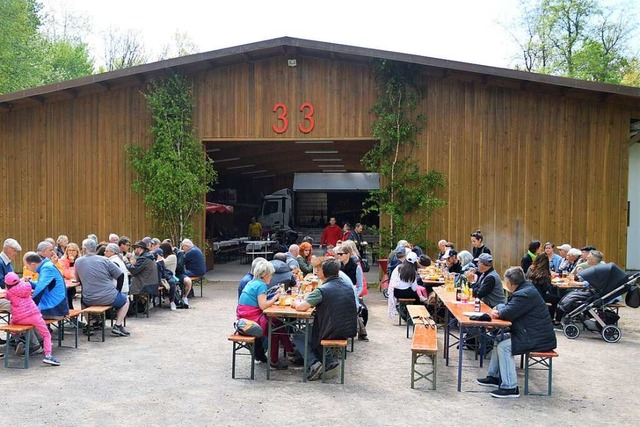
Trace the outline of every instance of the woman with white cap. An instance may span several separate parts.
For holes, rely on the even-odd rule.
[[[392,272],[389,282],[389,292],[388,307],[389,317],[393,318],[397,312],[396,305],[396,298],[413,298],[417,304],[427,301],[427,293],[426,289],[418,285],[417,281],[418,277],[417,268],[417,255],[413,252],[408,252],[403,262]]]

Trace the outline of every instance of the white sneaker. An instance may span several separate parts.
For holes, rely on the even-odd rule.
[[[177,309],[175,302],[171,302],[170,305],[171,312],[172,311],[178,310]]]
[[[158,297],[154,297],[153,303],[155,306],[159,305],[160,301],[160,298]]]
[[[189,304],[188,298],[187,297],[183,297],[183,303],[188,306]]]

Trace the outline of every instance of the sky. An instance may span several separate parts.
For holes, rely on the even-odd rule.
[[[149,58],[155,59],[177,31],[187,33],[200,52],[207,51],[286,36],[362,47],[379,49],[499,67],[512,68],[518,52],[517,45],[507,29],[518,17],[518,0],[395,0],[391,1],[327,0],[310,2],[281,0],[271,1],[245,0],[180,0],[176,2],[141,0],[40,0],[47,10],[59,11],[65,9],[86,18],[92,30],[88,40],[97,66],[103,63],[103,35],[109,27],[125,30],[134,29],[139,31]],[[629,0],[629,11],[640,17],[640,0]]]

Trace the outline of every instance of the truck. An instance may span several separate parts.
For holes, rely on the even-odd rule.
[[[285,188],[263,197],[261,206],[258,215],[258,220],[264,229],[269,230],[291,230],[294,224],[293,199],[293,193],[291,189]]]

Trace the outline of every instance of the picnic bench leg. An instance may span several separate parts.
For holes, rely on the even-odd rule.
[[[31,335],[31,329],[29,329],[26,334],[25,353],[25,363],[24,365],[27,370],[29,366],[30,349]]]
[[[411,388],[414,389],[415,379],[415,367],[417,359],[417,354],[413,352],[412,353],[411,372]]]
[[[272,326],[272,318],[268,316],[268,332],[267,353],[267,360],[268,358],[267,367],[267,380],[270,380],[270,350],[271,346]],[[305,353],[305,361],[306,359],[306,351]]]
[[[255,340],[260,339],[256,337],[253,344],[249,343],[248,348],[250,353],[251,363],[251,379],[254,380],[255,364],[255,357],[254,359],[255,351]]]
[[[432,363],[432,389],[436,391],[436,382],[437,362],[437,354],[432,354],[434,355],[430,355]]]
[[[342,352],[341,371],[341,384],[344,384],[345,363],[346,357],[346,347],[344,347],[343,349],[342,347]]]
[[[527,395],[529,391],[528,389],[529,369],[529,353],[526,353],[525,357],[526,361],[525,368],[525,387],[524,394]]]
[[[464,326],[460,323],[458,349],[459,349],[458,372],[458,376],[457,391],[460,392],[461,390],[462,366],[463,348],[462,336],[464,335]]]
[[[445,336],[444,334],[445,342],[444,352],[445,364],[447,366],[449,366],[449,353],[450,337],[450,333],[449,312],[450,311],[446,310],[445,315]]]
[[[303,382],[307,382],[308,357],[308,351],[309,341],[308,343],[309,335],[309,319],[305,317],[304,321],[305,329],[304,349],[303,366]]]
[[[10,339],[11,337],[9,332],[7,330],[6,335],[5,349],[4,362],[5,368],[8,368],[8,364],[10,347]]]
[[[548,358],[548,391],[547,395],[550,396],[551,396],[552,392],[552,368],[553,358]]]
[[[231,344],[233,344],[232,351],[232,379],[235,379],[236,359],[237,344],[235,341]]]

